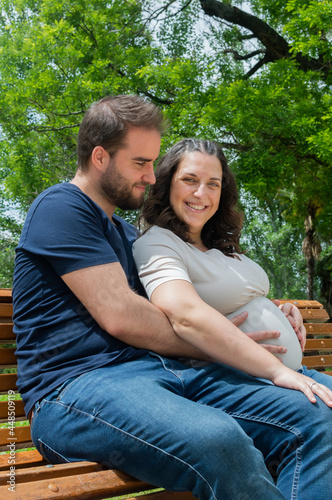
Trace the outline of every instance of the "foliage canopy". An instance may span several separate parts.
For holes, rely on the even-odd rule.
[[[53,183],[71,178],[75,170],[75,145],[78,126],[85,111],[92,102],[108,94],[137,93],[147,96],[163,108],[172,125],[163,142],[163,150],[181,137],[192,136],[216,139],[222,143],[242,188],[257,197],[262,207],[275,205],[285,221],[303,234],[309,212],[316,236],[327,249],[331,241],[332,211],[332,186],[331,163],[332,143],[331,58],[332,44],[331,34],[332,0],[228,0],[223,2],[216,0],[125,0],[0,0],[1,9],[0,24],[0,146],[2,195],[26,209],[37,194]]]

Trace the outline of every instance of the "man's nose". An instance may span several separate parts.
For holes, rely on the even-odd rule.
[[[156,180],[156,179],[153,166],[153,162],[150,163],[152,164],[147,165],[143,177],[144,182],[146,182],[149,184],[155,184]]]

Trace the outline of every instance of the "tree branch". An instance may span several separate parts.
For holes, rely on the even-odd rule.
[[[260,67],[268,62],[272,62],[280,59],[293,58],[296,60],[302,70],[306,72],[310,70],[322,73],[324,79],[328,76],[332,63],[322,64],[321,60],[306,56],[299,53],[294,57],[291,51],[291,47],[284,38],[280,35],[264,21],[229,4],[224,3],[218,0],[200,0],[201,7],[208,16],[216,17],[249,30],[265,47],[267,57],[260,61]],[[256,69],[247,73],[246,78],[257,70],[257,64]]]
[[[170,6],[174,4],[177,0],[169,0],[166,4],[161,7],[158,8],[151,13],[147,20],[150,21],[154,19],[158,19],[161,14],[167,11]],[[193,0],[188,0],[183,6],[174,13],[172,14],[168,14],[168,17],[173,17],[177,16],[180,12],[184,11],[192,1]]]
[[[248,79],[254,74],[262,67],[269,62],[271,62],[271,60],[267,54],[266,56],[258,61],[243,77],[244,81]]]
[[[168,99],[160,98],[143,89],[139,87],[137,87],[137,93],[143,94],[144,95],[154,101],[160,104],[170,105],[174,102]],[[121,76],[123,77],[127,77],[127,75],[121,70],[117,68],[111,63],[109,63],[108,66],[110,68]]]
[[[259,54],[264,54],[267,52],[264,50],[257,50],[243,56],[242,56],[235,50],[231,49],[228,49],[224,50],[224,53],[232,53],[235,60],[246,60],[251,58]]]
[[[60,117],[66,117],[78,115],[83,115],[85,111],[83,109],[79,111],[75,111],[66,113],[58,113],[45,107],[45,106],[34,100],[30,98],[29,97],[28,101],[40,108],[42,113],[47,114],[49,114]]]
[[[78,124],[69,125],[58,127],[50,127],[52,126],[44,127],[32,127],[31,129],[38,132],[56,131],[60,131],[61,130],[75,128],[80,126],[80,123],[76,123]]]
[[[221,147],[224,149],[230,149],[238,151],[249,151],[250,149],[250,147],[246,145],[237,143],[233,143],[220,141]]]

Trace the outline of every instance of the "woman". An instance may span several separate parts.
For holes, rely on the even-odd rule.
[[[206,345],[201,330],[183,328],[183,321],[192,321],[193,307],[199,311],[200,321],[206,322],[206,315],[212,314],[211,307],[223,315],[213,313],[214,320],[228,332],[236,332],[235,326],[225,319],[225,314],[230,318],[244,311],[249,313],[247,320],[239,327],[244,331],[281,329],[281,337],[276,342],[286,346],[288,354],[279,354],[285,365],[295,369],[302,369],[301,360],[305,342],[305,332],[298,309],[286,303],[283,307],[291,320],[298,335],[298,339],[285,316],[272,302],[265,298],[269,287],[268,279],[264,270],[240,252],[239,241],[242,224],[242,215],[236,209],[238,197],[235,180],[221,149],[215,142],[186,139],[176,144],[161,160],[156,171],[156,184],[152,186],[143,211],[143,218],[152,228],[134,244],[134,254],[142,282],[151,301],[162,309],[170,319],[176,332],[186,340],[213,357],[220,351],[218,347],[221,338],[214,329],[209,335],[209,341]],[[230,359],[223,357],[219,361],[230,363]],[[271,365],[271,357],[267,356],[266,362]],[[237,367],[244,370],[242,362]],[[264,372],[255,375],[265,377]],[[326,377],[324,382],[328,383],[330,379]],[[187,311],[188,318],[183,314]]]
[[[220,147],[213,142],[185,139],[176,144],[161,160],[156,170],[156,184],[152,186],[142,214],[151,228],[134,243],[134,255],[141,279],[150,300],[167,315],[176,333],[183,339],[220,363],[213,363],[224,383],[224,391],[220,408],[217,400],[210,403],[234,416],[265,456],[267,465],[277,468],[278,486],[287,498],[303,498],[304,490],[308,498],[327,498],[332,490],[332,442],[330,432],[332,417],[332,378],[301,366],[298,372],[290,369],[233,325],[225,315],[244,306],[250,311],[252,302],[259,298],[261,307],[272,304],[268,320],[272,324],[259,323],[259,329],[271,329],[285,317],[278,308],[264,297],[268,290],[268,280],[263,270],[240,252],[239,243],[242,219],[236,210],[237,194],[235,181]],[[299,312],[292,310],[300,340],[304,346],[303,326],[299,321]],[[296,443],[286,436],[287,432],[294,429]],[[315,405],[311,405],[295,391],[301,391]],[[314,435],[313,429],[320,429],[322,436]],[[297,350],[302,354],[297,339]],[[295,365],[299,355],[295,353]],[[205,369],[197,366],[192,369]]]

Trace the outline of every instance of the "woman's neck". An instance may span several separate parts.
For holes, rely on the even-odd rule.
[[[190,236],[191,244],[198,249],[203,252],[205,252],[209,249],[204,244],[201,237],[201,234],[195,234],[197,235],[190,234]]]

